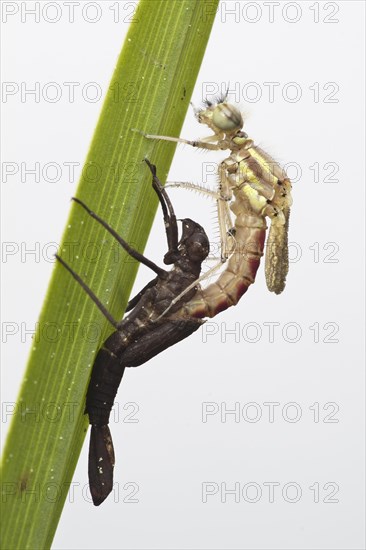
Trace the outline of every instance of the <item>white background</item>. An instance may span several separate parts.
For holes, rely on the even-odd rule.
[[[87,443],[84,447],[74,477],[74,490],[67,500],[53,545],[53,549],[181,549],[364,549],[363,532],[364,451],[363,272],[364,137],[363,132],[363,2],[222,2],[210,39],[192,99],[198,105],[211,89],[224,90],[230,81],[231,98],[244,112],[246,133],[283,164],[290,163],[289,175],[294,177],[290,235],[292,260],[285,293],[277,297],[266,290],[262,265],[255,284],[236,307],[226,311],[179,345],[172,347],[142,367],[126,373],[118,396],[119,422],[112,425],[116,454],[115,479],[120,490],[95,509],[87,495]],[[20,9],[3,24],[2,80],[33,88],[35,83],[59,82],[63,96],[55,103],[29,95],[22,101],[20,91],[2,98],[2,162],[15,162],[20,171],[2,183],[2,240],[20,248],[13,256],[2,256],[3,403],[15,401],[32,341],[21,329],[21,322],[31,331],[38,317],[53,267],[51,244],[59,241],[102,102],[87,101],[80,91],[86,83],[95,82],[106,91],[135,3],[121,1],[119,21],[115,24],[111,1],[99,3],[102,18],[94,24],[84,20],[81,1],[72,24],[64,2],[59,2],[60,22],[47,22],[57,13],[53,7],[37,22],[21,10],[34,7],[34,2],[2,2],[2,6],[13,4]],[[207,164],[222,159],[224,154],[203,153],[179,146],[168,179],[204,182]],[[170,192],[179,217],[191,216],[212,231],[214,205],[195,194],[177,190]],[[43,177],[36,184],[33,175],[22,177],[20,163],[29,168],[58,162],[63,174],[54,184]],[[158,214],[145,254],[159,263],[166,248],[162,221]],[[208,134],[189,112],[181,135],[191,139]],[[81,82],[71,103],[64,82]],[[141,268],[136,284],[137,291],[152,275]],[[63,163],[79,162],[72,182]],[[37,246],[40,253],[24,255],[24,250]],[[203,418],[204,402],[214,414]],[[277,323],[271,342],[268,323]],[[14,323],[16,334],[8,336],[9,323]],[[135,409],[134,424],[125,417]],[[215,178],[209,177],[206,183],[215,186]],[[270,98],[270,83],[277,83]],[[224,412],[236,408],[238,416]],[[276,484],[271,496],[269,483]],[[95,17],[92,7],[86,16]]]

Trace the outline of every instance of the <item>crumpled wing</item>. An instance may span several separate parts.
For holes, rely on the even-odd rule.
[[[289,227],[290,207],[283,208],[283,214],[285,218],[285,224],[277,222],[276,218],[272,219],[266,246],[265,263],[265,273],[267,286],[270,291],[279,294],[284,290],[286,282],[286,278],[289,268],[288,243],[288,231]]]

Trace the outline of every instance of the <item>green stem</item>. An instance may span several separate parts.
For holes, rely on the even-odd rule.
[[[151,178],[148,168],[142,161],[145,155],[158,167],[158,176],[165,181],[176,145],[147,140],[130,129],[136,128],[156,134],[179,135],[210,33],[219,0],[141,0],[134,16],[112,79],[95,132],[76,194],[138,250],[143,251],[157,206],[157,200],[151,188]],[[41,313],[30,356],[3,455],[2,480],[2,548],[7,549],[41,549],[50,548],[89,423],[84,415],[85,395],[95,355],[106,336],[112,332],[111,326],[62,265],[56,265]],[[121,318],[138,268],[137,261],[131,261],[99,224],[89,218],[77,204],[72,204],[59,253],[83,278],[109,310],[115,318]],[[98,261],[90,260],[97,253]]]

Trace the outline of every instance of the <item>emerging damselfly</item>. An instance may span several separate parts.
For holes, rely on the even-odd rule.
[[[198,315],[202,317],[211,317],[237,303],[241,297],[254,281],[263,251],[267,226],[266,221],[267,216],[272,222],[266,246],[265,271],[268,290],[278,294],[283,291],[289,266],[288,257],[288,227],[291,203],[291,183],[286,174],[274,160],[254,143],[243,130],[243,116],[234,105],[227,103],[226,96],[213,103],[206,101],[203,109],[195,109],[195,114],[199,122],[205,124],[215,133],[211,136],[195,141],[172,137],[146,134],[138,130],[146,138],[177,142],[208,150],[230,150],[230,154],[219,166],[219,188],[213,192],[201,186],[186,182],[176,182],[165,185],[197,190],[214,198],[217,202],[221,247],[221,261],[200,278],[200,281],[211,275],[226,261],[226,267],[212,284],[197,292],[196,297],[189,301],[188,307],[191,315]],[[182,294],[176,297],[165,313],[181,298]],[[235,216],[234,223],[231,221],[231,210]]]
[[[188,218],[183,220],[182,236],[179,242],[176,216],[168,196],[156,175],[156,168],[146,160],[153,175],[153,186],[159,198],[163,212],[169,250],[163,259],[166,264],[173,264],[172,270],[168,272],[160,268],[131,247],[104,221],[78,199],[73,199],[109,231],[130,255],[153,270],[157,276],[129,303],[126,311],[133,311],[121,321],[117,322],[81,278],[57,255],[59,260],[88,294],[116,330],[106,341],[98,353],[93,368],[86,399],[86,409],[91,427],[89,454],[89,483],[94,504],[101,504],[113,488],[114,449],[108,424],[111,409],[125,368],[141,365],[162,351],[190,335],[202,325],[204,317],[211,317],[237,303],[255,279],[264,247],[267,217],[271,218],[271,227],[267,244],[265,270],[268,289],[278,294],[284,289],[288,266],[288,225],[291,202],[291,183],[279,166],[242,131],[243,119],[238,109],[222,99],[214,104],[207,102],[204,108],[196,111],[197,119],[211,128],[215,134],[199,141],[191,141],[172,137],[144,134],[147,138],[173,141],[211,150],[230,150],[231,154],[219,166],[220,185],[218,190],[211,191],[189,183],[181,182],[174,184],[183,187],[197,189],[215,198],[217,202],[221,241],[221,262],[200,277],[202,262],[208,257],[209,247],[207,235],[202,227]],[[202,289],[199,282],[215,272],[224,263],[225,267],[214,282]],[[230,210],[236,215],[233,224]]]

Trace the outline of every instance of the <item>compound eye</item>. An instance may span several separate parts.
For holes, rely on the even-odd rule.
[[[216,106],[213,113],[212,120],[215,126],[219,129],[225,131],[231,131],[236,130],[242,128],[243,124],[243,120],[240,111],[234,106],[230,104],[225,103],[221,103]]]

